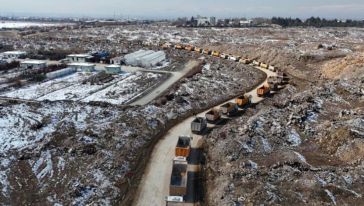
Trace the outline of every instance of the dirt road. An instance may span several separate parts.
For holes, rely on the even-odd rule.
[[[131,105],[145,105],[149,103],[157,97],[175,83],[188,73],[188,72],[199,64],[199,62],[195,60],[192,60],[185,64],[183,69],[179,71],[175,72],[168,72],[171,73],[171,77],[169,78],[156,88],[152,91],[138,100],[132,103]]]
[[[189,135],[193,137],[192,148],[197,148],[201,146],[202,136],[194,135],[191,132],[190,125],[194,118],[195,117],[190,117],[172,128],[156,145],[151,155],[150,161],[143,176],[136,195],[134,205],[139,206],[143,206],[147,205],[154,206],[158,206],[165,205],[164,197],[169,195],[169,186],[172,169],[172,161],[175,156],[174,150],[180,135]],[[251,91],[247,94],[252,95],[252,103],[257,103],[263,100],[263,98],[258,97],[256,93],[256,88]],[[276,76],[276,73],[257,67],[256,68],[266,73],[268,77],[271,76]],[[208,110],[197,115],[203,117]],[[261,83],[257,88],[268,82],[265,79],[265,82]],[[234,99],[229,101],[230,102],[234,102]]]

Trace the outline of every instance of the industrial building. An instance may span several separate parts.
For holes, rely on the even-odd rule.
[[[68,64],[68,67],[76,69],[77,71],[86,72],[91,72],[95,71],[95,64],[87,63],[72,63]]]
[[[107,74],[118,74],[122,72],[121,70],[121,66],[119,65],[107,65],[109,66],[105,66],[105,70]]]
[[[66,68],[64,69],[63,69],[52,72],[46,74],[47,79],[53,79],[58,78],[72,74],[77,72],[77,69],[75,68]]]
[[[20,63],[20,67],[23,69],[42,69],[47,67],[47,63],[45,61],[33,60],[28,60],[24,61]]]
[[[126,64],[134,66],[139,66],[149,68],[157,66],[160,63],[166,60],[166,55],[164,51],[160,51],[156,52],[151,50],[140,50],[138,51],[127,55],[126,54],[124,58]]]
[[[70,62],[76,62],[83,63],[88,62],[94,57],[88,54],[70,54],[72,55],[68,55],[66,59]]]

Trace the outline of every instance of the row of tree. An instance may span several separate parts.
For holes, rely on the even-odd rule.
[[[304,21],[298,18],[290,18],[274,17],[271,19],[271,23],[279,25],[283,27],[364,27],[364,20],[348,20],[342,21],[335,19],[330,20],[323,18],[322,19],[318,17],[312,17],[305,20]]]

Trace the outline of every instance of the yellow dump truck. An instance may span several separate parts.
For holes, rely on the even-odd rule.
[[[213,51],[212,54],[212,56],[219,57],[220,57],[220,52],[216,51]]]
[[[235,99],[236,104],[240,107],[243,107],[249,104],[251,100],[251,96],[245,95],[243,95]]]
[[[269,65],[265,63],[261,63],[260,66],[261,68],[268,69]]]

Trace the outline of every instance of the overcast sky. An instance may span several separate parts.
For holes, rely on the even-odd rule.
[[[22,15],[51,16],[110,17],[136,17],[171,18],[183,16],[190,16],[199,14],[205,16],[230,17],[270,17],[274,16],[295,17],[303,18],[313,16],[317,16],[329,18],[343,18],[364,19],[364,0],[0,0],[0,15]]]

